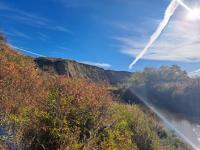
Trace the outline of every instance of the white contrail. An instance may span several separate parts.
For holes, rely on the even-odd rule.
[[[154,32],[146,46],[141,52],[129,66],[129,69],[132,69],[133,65],[135,65],[137,62],[148,50],[157,39],[160,35],[168,23],[171,17],[174,13],[176,9],[179,6],[177,5],[181,5],[184,8],[189,12],[195,15],[197,19],[200,19],[200,17],[199,13],[198,13],[193,10],[183,2],[185,0],[172,0],[168,7],[167,8],[165,12],[165,13],[164,17],[162,21],[159,25],[156,31]]]
[[[168,23],[171,17],[174,13],[179,4],[177,1],[178,0],[172,0],[167,8],[165,12],[164,18],[163,19],[156,30],[151,37],[145,48],[143,49],[135,59],[129,66],[129,69],[132,69],[133,65],[135,65],[137,62],[148,50],[157,39],[160,35]]]
[[[40,57],[46,57],[46,56],[36,53],[23,49],[12,45],[10,45],[11,47],[17,50],[27,52],[25,53],[29,53]]]

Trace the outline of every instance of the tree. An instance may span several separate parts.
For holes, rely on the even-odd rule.
[[[6,40],[5,36],[1,33],[0,34],[0,42],[6,42]]]

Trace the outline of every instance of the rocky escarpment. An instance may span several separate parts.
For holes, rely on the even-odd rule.
[[[50,73],[55,73],[61,75],[65,75],[74,78],[81,78],[90,80],[96,82],[104,81],[110,83],[108,84],[115,85],[120,84],[125,82],[129,79],[132,74],[132,73],[124,71],[119,71],[105,70],[101,68],[94,66],[89,65],[76,62],[76,61],[60,59],[44,58],[36,58],[34,61],[41,70],[46,71]]]

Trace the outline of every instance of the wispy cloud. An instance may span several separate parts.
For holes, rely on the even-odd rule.
[[[111,65],[106,63],[100,63],[87,61],[82,61],[81,63],[87,64],[95,66],[102,68],[107,69],[111,68]]]
[[[47,26],[47,30],[48,29],[61,32],[72,33],[70,30],[62,26],[57,25],[55,26]]]
[[[46,24],[48,21],[49,20],[43,17],[39,16],[38,16],[32,13],[28,12],[26,12],[17,8],[11,6],[6,3],[4,3],[0,2],[0,11],[8,12],[12,14],[5,14],[1,13],[1,16],[7,17],[8,18],[15,19],[24,23],[30,23],[28,22],[33,23],[34,21],[34,24],[42,25],[46,25]]]
[[[94,6],[98,7],[97,3],[98,4],[103,4],[107,5],[108,4],[104,2],[106,1],[100,0],[102,1],[92,0],[83,0],[85,1],[81,0],[53,0],[57,2],[61,2],[67,7],[74,7],[72,8],[81,7],[85,7],[89,6],[94,7]],[[109,3],[117,4],[121,4],[123,5],[125,4],[130,6],[130,5],[134,6],[136,4],[141,3],[140,1],[128,0],[109,0]]]
[[[187,20],[181,19],[175,21],[171,21],[165,31],[160,38],[150,49],[144,56],[143,59],[156,60],[178,61],[189,62],[200,62],[200,33],[199,22],[191,22]],[[118,45],[120,48],[120,52],[132,56],[136,57],[141,50],[142,50],[146,43],[148,39],[148,35],[146,35],[146,38],[138,39],[135,36],[134,38],[130,36],[124,37],[114,37],[114,40],[117,41]]]
[[[32,38],[28,35],[20,31],[16,30],[13,30],[9,32],[5,31],[5,34],[9,36],[18,37],[27,39],[31,39]]]
[[[43,41],[45,41],[49,39],[49,36],[41,32],[36,33],[38,34],[38,38]]]
[[[69,8],[73,8],[88,7],[93,7],[93,8],[98,5],[95,5],[100,2],[93,0],[83,0],[85,1],[81,0],[56,0],[54,1],[61,2],[65,7]]]
[[[6,3],[4,3],[0,2],[0,12],[3,12],[0,15],[0,16],[5,18],[9,20],[13,20],[20,23],[25,24],[29,26],[35,27],[38,28],[48,29],[49,30],[61,32],[70,33],[71,31],[65,27],[64,26],[55,24],[54,22],[47,18],[40,16],[37,15],[31,12],[27,12],[17,8],[11,6]]]
[[[67,7],[80,7],[81,5],[80,1],[78,0],[59,0]],[[82,3],[83,3],[83,2],[82,1]]]
[[[64,46],[58,46],[55,48],[57,48],[61,50],[67,50],[68,51],[70,49]]]

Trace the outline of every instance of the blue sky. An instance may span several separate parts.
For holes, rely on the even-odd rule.
[[[107,69],[124,70],[128,70],[128,66],[134,58],[143,48],[151,35],[155,30],[162,18],[166,8],[171,0],[30,0],[0,0],[0,31],[6,35],[10,43],[15,46],[36,53],[50,57],[57,57],[70,59],[103,67]],[[146,67],[156,67],[167,64],[175,64],[179,65],[188,71],[192,71],[200,68],[200,21],[192,20],[187,18],[188,13],[183,8],[179,7],[175,13],[169,24],[155,44],[149,50],[147,54],[134,66],[132,71],[140,70]],[[191,8],[200,6],[200,0],[184,0]]]

